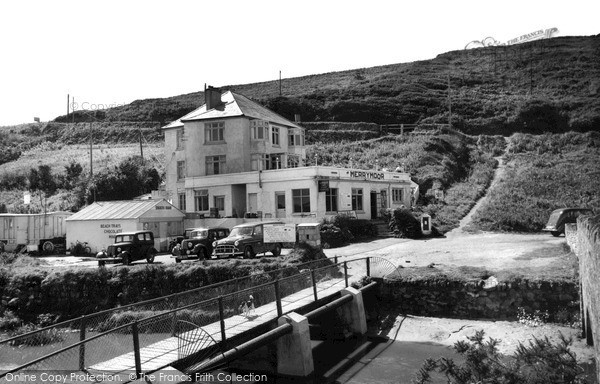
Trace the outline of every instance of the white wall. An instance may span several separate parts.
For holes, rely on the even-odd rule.
[[[78,241],[83,242],[87,242],[93,253],[98,252],[114,242],[114,238],[117,233],[134,231],[138,230],[138,219],[130,219],[128,220],[98,220],[76,221],[67,221],[67,232],[66,243],[68,249]]]

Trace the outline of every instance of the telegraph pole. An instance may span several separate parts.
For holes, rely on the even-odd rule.
[[[281,69],[279,72],[279,96],[282,96],[282,88],[281,73]]]
[[[93,138],[92,122],[90,122],[89,125],[89,131],[90,161],[90,179],[93,184],[93,154],[92,150]],[[92,186],[93,190],[93,202],[97,201],[96,200],[96,191],[95,186]]]
[[[93,161],[92,145],[93,141],[92,130],[92,122],[90,122],[89,125],[89,141],[90,161],[90,177],[93,178],[93,164],[92,159]]]
[[[449,116],[448,120],[449,128],[452,128],[452,124],[451,120],[452,116],[451,103],[451,90],[450,77],[450,73],[448,73],[448,102]]]
[[[144,163],[143,147],[142,142],[142,131],[140,127],[139,129],[139,137],[140,151],[142,162],[142,166]]]

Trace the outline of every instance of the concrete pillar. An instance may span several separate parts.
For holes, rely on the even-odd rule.
[[[366,316],[362,294],[362,292],[352,287],[348,287],[341,292],[342,295],[353,295],[353,300],[340,307],[342,319],[350,328],[350,332],[362,335],[367,332]]]
[[[314,371],[314,367],[308,318],[293,312],[278,319],[278,325],[282,325],[286,323],[292,324],[293,328],[291,333],[280,337],[277,341],[277,373],[282,375],[306,377],[312,375]]]

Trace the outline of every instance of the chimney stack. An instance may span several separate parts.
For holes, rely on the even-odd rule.
[[[223,104],[221,98],[221,89],[210,86],[206,87],[205,84],[204,96],[205,94],[206,111],[210,110],[214,108],[219,108]]]

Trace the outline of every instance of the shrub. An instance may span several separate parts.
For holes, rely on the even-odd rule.
[[[2,317],[0,317],[0,331],[11,331],[21,326],[22,322],[12,311],[5,311]]]
[[[516,352],[508,358],[504,358],[498,351],[499,340],[491,338],[484,342],[484,331],[478,331],[474,336],[468,337],[468,341],[460,341],[454,344],[454,349],[465,361],[458,365],[452,358],[427,359],[419,371],[413,383],[418,384],[432,383],[431,372],[438,372],[445,375],[448,383],[459,384],[480,383],[505,384],[542,384],[551,383],[582,384],[586,382],[583,376],[583,369],[578,366],[576,356],[569,348],[572,343],[572,339],[567,339],[561,334],[558,343],[553,343],[546,337],[542,339],[535,338],[526,345],[519,343]]]
[[[398,208],[386,214],[391,232],[393,232],[396,237],[416,239],[422,237],[420,222],[413,215],[410,210]]]
[[[324,248],[334,248],[342,246],[346,244],[353,239],[352,235],[347,229],[343,230],[336,226],[332,224],[326,223],[322,223],[320,233],[321,237],[321,241]]]

